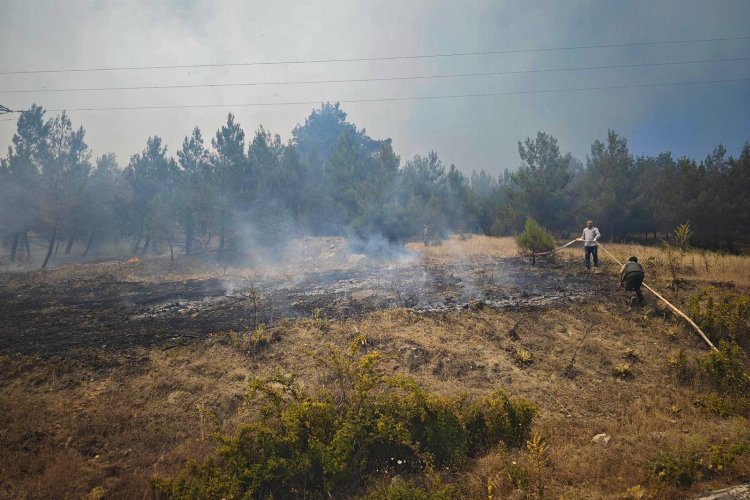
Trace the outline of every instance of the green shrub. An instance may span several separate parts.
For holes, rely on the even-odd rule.
[[[707,287],[692,295],[688,302],[688,314],[695,320],[710,339],[714,342],[724,340],[737,343],[746,348],[750,347],[750,296],[738,292],[728,291],[720,292],[714,287]]]
[[[384,375],[379,368],[380,353],[357,354],[360,342],[356,340],[347,354],[331,348],[313,355],[325,372],[324,386],[315,392],[303,389],[292,376],[279,376],[251,382],[247,401],[256,414],[256,420],[242,428],[236,437],[219,437],[218,457],[204,464],[192,464],[174,478],[154,481],[156,492],[173,498],[251,498],[313,496],[351,496],[375,476],[386,473],[419,474],[437,467],[459,467],[471,456],[501,443],[509,447],[522,445],[538,408],[523,400],[512,400],[499,391],[480,401],[447,398],[429,393],[409,377]],[[403,486],[389,492],[386,498],[433,498],[438,490]]]
[[[708,479],[721,472],[734,463],[737,457],[746,452],[748,448],[747,443],[744,442],[732,445],[724,444],[705,447],[692,446],[689,450],[681,451],[659,451],[654,459],[648,463],[648,469],[655,475],[658,480],[677,486],[689,486],[697,482]]]
[[[528,437],[532,421],[538,410],[536,406],[522,399],[510,400],[502,390],[497,390],[494,394],[484,400],[473,403],[464,411],[464,422],[468,435],[469,453],[473,456],[487,451],[498,443],[502,443],[509,447],[520,447]]]
[[[702,460],[702,453],[697,451],[693,451],[681,454],[673,451],[659,451],[656,456],[648,465],[648,467],[658,480],[678,486],[689,486],[702,479],[704,470]]]
[[[750,376],[746,373],[744,364],[745,354],[741,347],[735,344],[731,344],[722,340],[719,344],[719,351],[711,351],[701,358],[699,362],[701,369],[707,377],[709,381],[721,394],[735,398],[750,398]]]
[[[377,491],[365,497],[372,500],[450,500],[461,497],[460,491],[456,486],[443,484],[437,476],[428,478],[428,481],[406,481],[396,476],[389,486],[382,491]]]
[[[518,245],[521,249],[536,252],[543,252],[555,249],[555,241],[552,234],[537,223],[532,217],[527,217],[524,230],[516,239]]]
[[[705,396],[702,396],[696,399],[695,405],[706,413],[718,416],[722,418],[729,418],[736,415],[740,412],[735,402],[728,399],[712,393]]]

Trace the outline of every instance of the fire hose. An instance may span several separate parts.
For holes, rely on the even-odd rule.
[[[708,338],[697,324],[682,311],[670,302],[660,294],[644,282],[642,285],[671,308],[676,314],[686,320],[697,332],[713,351],[718,351],[714,344]],[[541,253],[534,253],[533,257],[548,255],[567,247],[576,242],[581,241],[580,237],[571,241],[550,251]],[[597,242],[597,245],[610,257],[622,267],[622,263],[605,248],[602,244]]]

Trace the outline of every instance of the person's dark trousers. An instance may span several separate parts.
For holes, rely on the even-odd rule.
[[[598,247],[596,246],[585,246],[585,264],[587,269],[590,269],[590,259],[593,254],[593,259],[594,267],[598,267],[598,251],[597,253]]]
[[[641,287],[644,276],[636,275],[627,277],[625,284],[625,291],[634,291],[640,303],[644,301],[644,297],[641,291]]]

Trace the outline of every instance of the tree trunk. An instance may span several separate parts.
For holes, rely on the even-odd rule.
[[[190,255],[191,253],[194,230],[192,218],[192,214],[189,214],[187,218],[185,232],[185,254]]]
[[[11,251],[10,260],[11,262],[15,262],[16,258],[17,249],[20,238],[20,232],[16,232],[16,233],[14,237],[13,243]]]
[[[95,229],[92,229],[92,230],[89,237],[86,248],[82,255],[84,257],[87,255],[91,248],[94,240],[95,234],[96,233]]]
[[[28,236],[28,231],[24,229],[23,233],[23,237],[22,237],[25,247],[27,255],[27,258],[31,256],[30,246]]]
[[[225,224],[223,218],[222,219],[220,229],[220,233],[219,254],[219,259],[223,258],[225,241]]]
[[[145,222],[145,216],[143,216],[140,223],[138,233],[138,237],[134,250],[134,254],[137,254],[139,249],[143,234],[143,230]]]
[[[74,242],[74,237],[70,237],[66,246],[65,251],[65,255],[69,255],[72,249]]]
[[[56,257],[58,253],[59,249],[60,240],[58,237],[56,240],[56,244],[54,250],[54,256]]]
[[[49,244],[47,253],[42,265],[41,269],[45,269],[52,254],[54,249],[57,238],[57,228],[55,225]]]
[[[173,246],[171,242],[171,238],[169,236],[167,239],[168,245],[170,250],[171,262],[174,263],[174,255]]]
[[[149,246],[151,239],[150,235],[147,235],[144,244],[144,246],[142,254],[144,256],[146,255],[149,249]]]

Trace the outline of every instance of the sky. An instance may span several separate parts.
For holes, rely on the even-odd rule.
[[[535,71],[576,67],[607,66],[750,58],[750,38],[738,40],[388,60],[137,70],[0,74],[0,103],[12,109],[26,109],[34,102],[50,110],[67,110],[75,126],[83,124],[94,155],[116,152],[121,166],[144,147],[148,136],[161,135],[173,155],[192,128],[198,125],[208,140],[232,111],[249,136],[261,125],[286,141],[315,105],[236,106],[232,104],[331,101],[499,93],[507,95],[443,99],[342,103],[349,119],[375,139],[390,137],[402,161],[434,149],[444,162],[467,172],[483,169],[495,175],[519,165],[518,142],[543,130],[557,138],[561,151],[572,153],[584,162],[594,139],[604,139],[610,128],[627,138],[632,154],[654,155],[664,151],[701,160],[721,142],[736,156],[750,136],[750,81],[553,92],[549,90],[622,86],[691,81],[750,79],[750,60],[566,71]],[[341,59],[517,50],[750,36],[750,3],[746,0],[693,0],[425,1],[387,1],[251,2],[180,0],[163,1],[1,0],[0,33],[0,73],[13,71]],[[209,88],[49,92],[42,89],[328,80],[521,71],[537,72],[473,77]],[[228,106],[153,110],[75,111],[80,108],[194,105]],[[6,115],[0,119],[0,147],[6,152],[16,125]],[[8,90],[37,90],[15,94]]]

